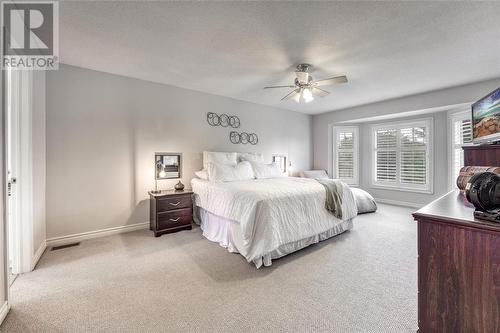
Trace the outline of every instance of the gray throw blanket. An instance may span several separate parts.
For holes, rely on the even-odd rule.
[[[343,189],[341,181],[332,179],[322,178],[324,179],[315,179],[325,187],[326,193],[326,198],[325,205],[326,209],[332,212],[337,219],[342,219],[342,193]]]

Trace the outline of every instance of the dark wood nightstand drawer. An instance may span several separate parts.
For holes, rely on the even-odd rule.
[[[184,195],[180,196],[172,196],[159,199],[158,198],[158,203],[157,212],[161,212],[180,209],[185,208],[192,208],[192,200],[190,195]]]
[[[160,213],[158,213],[158,229],[165,229],[177,226],[184,225],[190,225],[192,222],[192,208],[184,208],[186,209],[181,209]]]
[[[155,238],[163,234],[192,229],[192,221],[193,211],[192,196],[193,192],[190,190],[176,191],[172,190],[169,190],[158,193],[150,192],[150,230],[154,231]]]

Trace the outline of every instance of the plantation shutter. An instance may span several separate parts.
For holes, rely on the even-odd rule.
[[[353,178],[354,174],[354,156],[353,152],[354,146],[353,142],[354,132],[339,132],[338,135],[338,178],[345,179],[349,179]]]
[[[376,131],[376,179],[379,181],[385,181],[392,182],[396,180],[397,158],[396,159],[397,149],[397,134],[395,129],[382,129]]]
[[[468,112],[453,116],[452,121],[452,145],[451,168],[450,172],[451,176],[450,182],[453,186],[457,185],[455,181],[459,174],[460,169],[464,164],[464,158],[462,146],[463,144],[472,143],[472,123],[470,118],[470,114]]]
[[[427,181],[426,176],[427,172],[426,149],[426,131],[424,127],[413,127],[411,128],[404,128],[400,129],[400,137],[399,135],[401,150],[400,175],[402,184],[426,184]]]
[[[420,120],[418,121],[374,126],[374,174],[373,183],[383,187],[398,188],[421,191],[431,191],[431,183],[429,177],[429,167],[430,163],[429,158],[429,131],[431,124],[429,120]]]
[[[337,127],[335,130],[335,178],[339,178],[349,184],[356,184],[358,180],[357,169],[357,158],[358,132],[356,127]]]

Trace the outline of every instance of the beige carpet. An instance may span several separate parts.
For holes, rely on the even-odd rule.
[[[35,271],[18,277],[11,291],[13,308],[0,329],[5,332],[274,332],[415,332],[417,327],[416,312],[416,227],[410,215],[411,209],[382,205],[378,213],[359,216],[355,221],[352,231],[275,261],[272,267],[258,270],[237,254],[230,254],[224,249],[202,237],[199,228],[157,238],[146,231],[135,232],[83,242],[79,247],[45,252]]]

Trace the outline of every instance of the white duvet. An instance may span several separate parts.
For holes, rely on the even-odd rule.
[[[242,234],[243,244],[239,245],[238,250],[249,262],[275,250],[281,245],[301,240],[324,232],[333,228],[342,222],[325,208],[325,188],[314,179],[289,177],[284,178],[260,179],[220,183],[215,183],[199,179],[193,179],[191,183],[195,198],[195,204],[211,213],[238,223]],[[357,210],[353,195],[348,186],[344,184],[342,196],[343,221],[349,220],[357,216]]]

